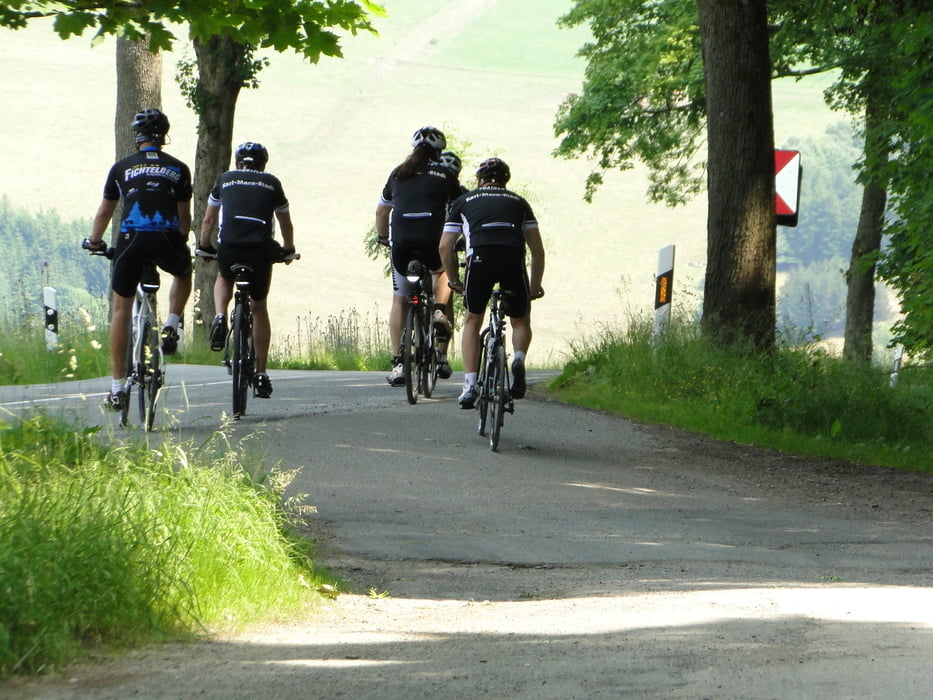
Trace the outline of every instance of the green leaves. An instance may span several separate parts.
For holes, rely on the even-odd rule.
[[[96,30],[96,36],[123,34],[133,38],[150,35],[150,49],[155,50],[170,50],[177,39],[170,26],[187,23],[190,38],[207,41],[211,36],[226,36],[239,43],[271,48],[280,52],[295,50],[315,63],[321,55],[341,57],[340,36],[330,29],[345,31],[353,35],[360,31],[376,32],[370,21],[371,16],[385,16],[384,7],[369,0],[188,0],[148,0],[144,3],[109,0],[102,2],[65,2],[8,0],[0,3],[0,27],[22,28],[30,18],[55,16],[54,30],[63,38],[83,35],[87,29]]]

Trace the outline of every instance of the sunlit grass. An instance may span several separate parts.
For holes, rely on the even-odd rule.
[[[609,333],[574,348],[574,355],[552,387],[567,401],[619,413],[646,422],[668,424],[704,433],[719,439],[766,446],[804,455],[818,455],[933,472],[933,427],[928,418],[933,401],[933,370],[917,366],[901,372],[897,385],[891,386],[889,371],[876,367],[865,367],[847,363],[814,345],[780,346],[773,355],[764,355],[736,347],[723,349],[708,342],[693,323],[674,323],[662,339],[655,341],[651,321],[635,321],[625,330]]]
[[[320,600],[315,590],[323,581],[308,559],[308,543],[290,536],[288,514],[299,512],[294,498],[282,506],[282,493],[295,474],[283,472],[243,447],[231,445],[221,432],[203,445],[162,443],[155,449],[136,443],[120,444],[98,439],[93,431],[79,432],[40,414],[0,427],[0,675],[40,672],[78,658],[89,645],[125,646],[161,639],[185,639],[209,629],[236,629],[248,623],[295,614]]]

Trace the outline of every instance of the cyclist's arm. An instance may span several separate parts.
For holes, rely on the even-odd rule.
[[[375,222],[377,235],[380,243],[384,245],[388,245],[389,235],[389,224],[392,207],[380,201],[377,207],[375,215]]]
[[[177,203],[177,207],[179,223],[179,229],[187,242],[188,238],[192,229],[192,220],[191,203],[190,199],[186,201],[180,201]]]
[[[211,247],[213,233],[216,227],[218,219],[219,205],[208,204],[205,209],[205,213],[202,220],[199,243],[201,248],[207,249]]]
[[[442,235],[439,245],[439,252],[444,269],[448,277],[448,285],[459,287],[461,286],[460,277],[460,269],[459,262],[456,250],[456,244],[460,234],[446,231]]]
[[[114,200],[102,198],[101,202],[93,220],[90,239],[93,244],[99,244],[103,239],[104,234],[109,225],[117,206],[118,200]]]
[[[294,230],[292,221],[288,210],[276,211],[275,215],[279,225],[283,240],[283,245],[286,250],[295,250],[294,239]]]
[[[529,275],[530,293],[532,298],[536,298],[542,294],[542,283],[545,264],[545,253],[542,239],[539,230],[537,226],[532,226],[525,230],[525,241],[531,255],[530,276]]]

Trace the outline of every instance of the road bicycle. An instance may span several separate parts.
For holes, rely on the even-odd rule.
[[[249,263],[235,263],[230,268],[234,276],[234,306],[224,352],[223,362],[232,376],[232,411],[234,420],[239,420],[246,411],[251,386],[255,392],[256,362],[252,325],[250,282],[254,269]],[[281,249],[273,262],[289,262],[301,258],[299,253],[286,253]]]
[[[491,451],[497,451],[505,413],[514,413],[514,403],[510,391],[511,383],[507,360],[505,329],[509,301],[513,293],[497,288],[492,291],[489,309],[488,324],[480,334],[480,354],[477,381],[478,392],[476,404],[478,412],[478,435],[485,436],[487,432]]]
[[[419,260],[415,259],[409,262],[406,272],[406,279],[414,286],[407,300],[407,312],[401,342],[400,353],[403,369],[407,399],[410,404],[415,404],[420,393],[426,398],[431,398],[438,377],[437,340],[433,322],[434,304],[432,272]]]
[[[154,261],[146,260],[135,295],[129,324],[125,369],[124,397],[120,414],[121,425],[127,426],[132,395],[135,387],[140,421],[146,431],[152,431],[161,390],[165,383],[165,362],[161,344],[160,326],[157,314],[157,293],[160,287],[160,277]],[[112,259],[116,250],[112,247],[94,249],[86,238],[81,246],[92,254]]]

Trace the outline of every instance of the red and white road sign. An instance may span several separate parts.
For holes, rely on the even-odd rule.
[[[799,206],[801,172],[802,173],[800,152],[792,150],[775,150],[775,209],[778,219],[777,224],[796,226]]]

